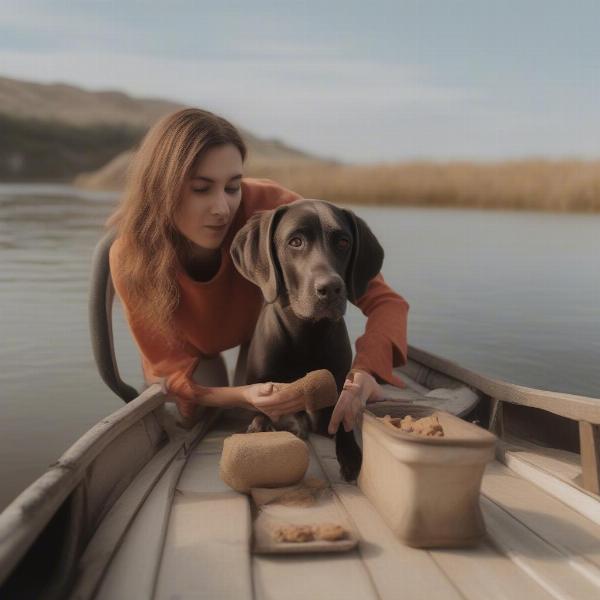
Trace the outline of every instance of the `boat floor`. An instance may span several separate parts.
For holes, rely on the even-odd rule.
[[[143,503],[111,561],[95,597],[112,600],[141,598],[170,599],[339,599],[350,600],[413,598],[441,599],[550,598],[600,598],[600,530],[597,495],[587,517],[525,474],[496,460],[488,464],[482,484],[481,505],[487,531],[486,539],[476,547],[460,549],[415,549],[400,543],[358,486],[343,482],[339,475],[333,440],[311,433],[309,474],[329,481],[361,536],[358,548],[342,553],[279,555],[253,555],[250,551],[252,528],[249,498],[226,487],[219,477],[219,461],[224,438],[238,430],[239,423],[223,416],[199,443],[172,461]],[[520,461],[506,444],[499,444],[498,459],[510,458],[518,468]]]

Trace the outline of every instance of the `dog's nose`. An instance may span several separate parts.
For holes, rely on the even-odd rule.
[[[320,276],[315,281],[315,290],[317,295],[320,299],[331,300],[340,295],[342,290],[342,279],[338,276],[329,277],[325,276]]]

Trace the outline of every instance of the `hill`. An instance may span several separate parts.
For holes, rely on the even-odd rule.
[[[63,83],[43,84],[0,77],[0,181],[72,181],[77,175],[106,167],[109,173],[114,173],[114,164],[110,166],[112,160],[118,157],[116,165],[124,165],[127,160],[127,152],[139,142],[150,125],[167,113],[183,108],[183,104],[157,98],[136,98],[119,91],[91,91]],[[260,138],[240,127],[242,134],[254,159],[260,161],[280,160],[313,162],[318,160],[277,140]],[[94,185],[117,187],[119,183],[111,183],[102,179],[105,170],[88,180]],[[85,176],[77,181],[85,182]]]

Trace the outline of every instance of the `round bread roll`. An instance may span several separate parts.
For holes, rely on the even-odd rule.
[[[291,383],[274,383],[274,387],[275,391],[280,391],[284,389],[291,389],[302,394],[305,401],[305,410],[313,412],[325,407],[335,405],[338,399],[337,386],[333,375],[328,369],[321,369],[309,372],[303,377]]]
[[[338,397],[336,382],[331,371],[324,369],[309,372],[301,381],[306,401],[306,410],[315,412],[321,408],[331,406],[336,404]]]
[[[220,475],[222,480],[236,491],[248,493],[251,487],[278,487],[295,484],[303,479],[309,464],[309,452],[307,444],[301,439],[287,431],[277,431],[275,432],[240,433],[225,438],[220,463]]]

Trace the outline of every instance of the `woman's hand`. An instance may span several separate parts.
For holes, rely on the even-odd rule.
[[[351,431],[359,422],[360,417],[366,406],[367,402],[375,402],[384,400],[384,394],[382,389],[371,374],[362,370],[352,369],[346,379],[342,391],[334,408],[328,428],[329,434],[335,434],[338,429],[339,425],[343,420],[345,432]]]
[[[268,416],[272,421],[276,422],[280,416],[297,412],[305,409],[305,399],[302,393],[301,389],[292,387],[288,384],[269,382],[248,385],[244,391],[244,396],[249,407],[257,410]]]

